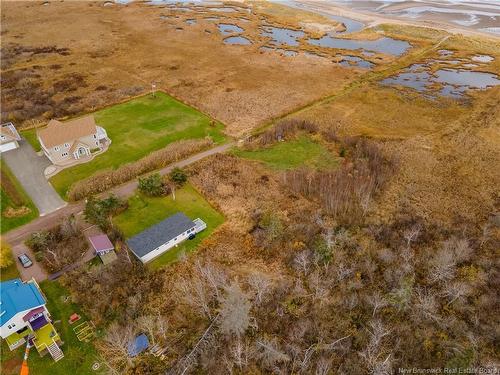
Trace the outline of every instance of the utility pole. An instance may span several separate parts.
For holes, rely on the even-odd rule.
[[[151,82],[151,89],[152,97],[155,98],[156,96],[155,97],[156,88],[156,84],[153,80],[153,82]]]

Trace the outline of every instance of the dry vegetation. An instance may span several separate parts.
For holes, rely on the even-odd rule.
[[[34,251],[36,259],[42,263],[45,269],[52,273],[62,270],[66,266],[71,265],[80,259],[82,255],[88,250],[88,244],[74,216],[71,216],[64,219],[61,224],[49,230],[32,233],[25,243]]]
[[[137,263],[126,251],[118,251],[119,260],[111,265],[78,270],[63,279],[74,297],[106,332],[97,341],[102,361],[112,374],[250,373],[255,374],[393,374],[398,368],[473,367],[498,368],[498,282],[500,150],[500,88],[474,93],[466,104],[445,100],[429,101],[417,95],[362,82],[335,95],[350,74],[311,60],[282,60],[256,52],[257,46],[232,48],[223,46],[214,27],[203,24],[176,33],[175,28],[184,18],[162,21],[156,16],[165,10],[140,5],[103,8],[97,3],[51,3],[47,5],[8,2],[3,17],[4,38],[31,46],[41,45],[44,30],[57,48],[70,48],[70,55],[58,57],[57,67],[28,68],[31,74],[38,68],[51,73],[43,79],[60,89],[77,87],[71,95],[109,100],[120,96],[121,90],[158,80],[164,88],[225,122],[234,135],[328,93],[329,98],[305,108],[250,139],[244,147],[255,149],[304,133],[319,138],[343,158],[337,169],[276,171],[231,155],[215,155],[189,168],[189,180],[227,219],[200,247],[197,252],[165,269],[154,272]],[[487,40],[452,37],[441,46],[465,54],[488,53],[500,60],[499,50]],[[166,351],[163,360],[148,354],[132,359],[126,355],[131,337],[142,332]],[[427,46],[443,38],[443,32],[394,25],[383,27],[388,32]],[[34,34],[14,36],[20,10],[40,21]],[[88,46],[75,36],[83,28],[82,18],[89,25]],[[210,32],[204,44],[189,43],[207,28]],[[86,195],[98,185],[86,182],[79,194]],[[54,24],[70,26],[63,39]],[[34,60],[44,56],[29,48],[25,54]],[[49,16],[56,8],[65,12],[57,21]],[[132,167],[122,174],[128,178],[137,174]],[[271,18],[275,8],[260,9]],[[112,35],[98,44],[92,43],[103,35]],[[99,218],[106,221],[109,216],[98,209]],[[40,77],[26,79],[35,87]],[[83,71],[94,71],[94,76],[83,76]],[[13,58],[11,64],[17,66],[23,62]],[[69,63],[78,58],[78,67]],[[497,61],[490,68],[498,71]],[[165,53],[149,54],[160,49]]]
[[[174,12],[162,7],[142,4],[103,6],[103,2],[52,2],[46,6],[39,2],[2,2],[2,52],[7,55],[2,68],[2,116],[19,123],[34,119],[45,121],[53,117],[64,117],[102,107],[149,90],[152,80],[160,88],[226,124],[231,135],[242,134],[261,122],[326,95],[341,87],[359,74],[356,70],[336,67],[329,62],[301,56],[295,59],[287,59],[276,54],[262,53],[258,49],[264,42],[257,29],[264,16],[243,10],[225,14],[207,11],[196,15],[190,12]],[[215,22],[202,21],[202,17],[215,16],[227,17],[220,21],[238,24],[257,42],[250,46],[229,46],[223,44]],[[184,20],[193,17],[199,19],[196,25],[187,26]],[[24,31],[26,19],[32,20],[29,33]],[[163,14],[176,16],[168,19],[159,18]],[[250,22],[241,22],[240,17],[248,18]],[[295,90],[288,90],[291,84]]]
[[[160,373],[167,369],[172,373],[301,373],[390,374],[397,367],[494,366],[497,355],[494,339],[497,270],[493,255],[498,244],[491,226],[485,229],[471,221],[447,226],[435,220],[419,217],[416,213],[404,208],[387,223],[370,224],[368,218],[360,215],[355,222],[343,224],[318,204],[293,193],[280,177],[263,168],[229,155],[217,155],[191,169],[191,181],[227,216],[227,221],[211,238],[206,240],[196,255],[163,271],[148,274],[125,258],[110,268],[81,272],[66,279],[77,297],[93,315],[109,317],[114,322],[98,345],[106,363],[116,373],[145,374]],[[164,362],[147,354],[133,361],[123,354],[127,342],[138,332],[146,332],[153,342],[167,348]],[[377,160],[378,150],[352,156],[353,163],[358,159]]]

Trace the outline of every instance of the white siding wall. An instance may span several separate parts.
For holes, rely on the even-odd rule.
[[[172,240],[162,245],[161,246],[140,258],[143,263],[146,263],[157,257],[176,245],[185,240],[188,238],[189,234],[193,233],[195,232],[189,232],[187,231],[176,237],[176,241]],[[193,228],[190,229],[194,229],[194,226]]]
[[[41,306],[45,306],[46,305],[41,305],[36,307],[20,312],[13,316],[10,320],[0,327],[0,337],[5,338],[28,325],[28,323],[23,321],[23,316],[25,316],[28,312]],[[11,324],[15,324],[14,328]],[[8,327],[10,324],[11,328],[9,329]]]

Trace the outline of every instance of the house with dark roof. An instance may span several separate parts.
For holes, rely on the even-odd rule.
[[[109,143],[109,139],[104,128],[97,126],[93,115],[83,117],[71,120],[63,123],[57,120],[51,120],[46,127],[38,131],[37,136],[44,153],[54,165],[64,165],[80,159],[90,159],[91,151],[95,149],[101,150]]]
[[[5,339],[10,350],[14,350],[29,340],[41,355],[49,353],[56,361],[64,357],[59,345],[62,343],[60,338],[52,324],[49,313],[46,307],[46,302],[35,280],[24,282],[19,278],[0,282],[0,336]]]
[[[134,236],[127,240],[127,245],[132,252],[144,263],[146,263],[157,257],[187,239],[192,238],[199,232],[206,228],[206,224],[200,219],[191,220],[183,213],[179,212],[148,228],[142,232]]]

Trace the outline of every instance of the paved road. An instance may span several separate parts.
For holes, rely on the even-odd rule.
[[[71,203],[47,215],[40,217],[25,225],[10,231],[3,235],[3,239],[12,245],[13,247],[23,242],[32,233],[37,231],[49,229],[55,225],[66,216],[79,213],[84,209],[84,202]],[[185,167],[211,155],[224,152],[232,147],[235,143],[228,143],[199,153],[163,168],[158,172],[163,175],[168,174],[174,167]],[[137,181],[133,180],[129,182],[116,187],[109,191],[100,195],[105,196],[112,193],[120,197],[125,198],[133,194],[137,186]]]
[[[14,174],[39,210],[40,216],[43,216],[55,211],[66,205],[66,202],[64,202],[46,179],[43,173],[46,167],[52,163],[44,156],[38,156],[29,143],[24,139],[19,142],[20,148],[3,153],[2,157]]]

